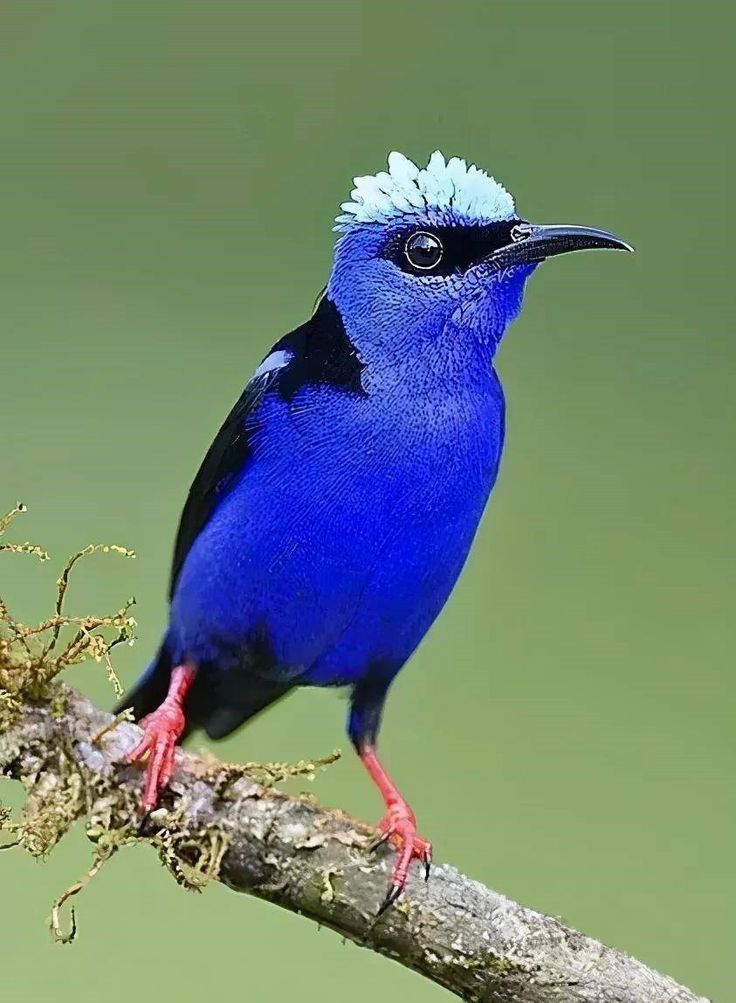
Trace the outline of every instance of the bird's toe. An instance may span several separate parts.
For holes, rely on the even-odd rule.
[[[411,864],[415,859],[421,861],[424,867],[425,880],[429,879],[432,856],[432,843],[418,834],[414,814],[407,806],[400,806],[394,810],[390,809],[379,825],[379,838],[370,849],[374,849],[388,840],[397,851],[388,892],[378,912],[379,917],[402,896],[407,883]]]

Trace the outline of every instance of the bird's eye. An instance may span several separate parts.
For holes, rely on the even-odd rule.
[[[439,238],[435,234],[424,231],[419,231],[410,235],[406,241],[404,251],[406,258],[413,267],[419,270],[430,270],[438,265],[443,255],[443,247]]]

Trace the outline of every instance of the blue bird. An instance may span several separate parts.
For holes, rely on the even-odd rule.
[[[355,188],[336,220],[337,241],[330,280],[310,319],[277,343],[258,367],[216,437],[193,482],[180,521],[171,574],[169,620],[158,654],[122,706],[131,705],[145,735],[126,761],[148,760],[142,810],[150,811],[172,775],[175,745],[188,730],[201,727],[213,739],[226,735],[297,686],[350,687],[349,738],[386,803],[379,831],[398,850],[384,909],[400,896],[414,858],[429,870],[431,844],[417,834],[416,817],[377,756],[376,741],[388,689],[445,604],[466,559],[498,471],[504,439],[504,395],[492,361],[501,338],[520,310],[526,281],[541,260],[585,247],[631,249],[611,233],[586,227],[533,225],[518,216],[512,196],[480,168],[435,152],[423,170],[396,151],[388,157],[388,171],[355,179]]]

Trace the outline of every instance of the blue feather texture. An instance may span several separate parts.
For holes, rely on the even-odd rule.
[[[538,227],[519,218],[507,190],[479,169],[435,152],[423,170],[398,154],[390,155],[388,171],[357,179],[351,202],[342,204],[332,272],[312,318],[276,343],[259,366],[216,437],[192,485],[180,522],[172,570],[169,621],[158,655],[129,699],[147,732],[134,758],[154,748],[144,802],[150,807],[173,765],[173,747],[184,726],[223,736],[296,686],[351,687],[348,733],[387,803],[383,829],[401,847],[387,903],[401,891],[412,856],[429,862],[430,845],[416,835],[414,817],[376,757],[374,748],[387,691],[445,604],[462,569],[498,473],[504,441],[504,396],[493,364],[497,345],[521,308],[526,281],[541,259],[585,247],[627,247],[607,232],[580,227]]]
[[[435,153],[424,173],[396,154],[389,160],[398,190],[416,191],[411,203],[394,192],[391,213],[343,228],[327,290],[310,320],[277,343],[257,369],[214,442],[192,486],[180,526],[172,574],[170,619],[161,652],[145,678],[135,712],[145,714],[162,694],[161,677],[186,658],[198,665],[198,677],[187,700],[189,725],[221,736],[249,717],[265,686],[277,696],[296,685],[353,686],[359,707],[351,715],[350,736],[359,743],[365,718],[374,735],[387,688],[442,608],[462,568],[499,468],[504,435],[504,399],[492,362],[495,348],[509,322],[518,314],[530,266],[485,274],[482,264],[440,278],[416,276],[398,266],[387,248],[409,228],[432,228],[451,211],[451,184],[465,212],[454,219],[462,238],[469,206],[486,206],[473,223],[477,233],[492,220],[491,208],[514,209],[510,195],[482,172]],[[365,178],[356,191],[369,192]]]

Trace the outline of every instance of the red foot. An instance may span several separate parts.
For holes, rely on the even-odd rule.
[[[391,883],[387,894],[379,910],[379,916],[400,898],[407,883],[411,862],[416,859],[424,863],[425,879],[429,878],[432,856],[432,843],[418,835],[415,816],[409,805],[404,802],[399,803],[389,806],[386,814],[379,824],[378,828],[382,835],[378,845],[388,840],[398,851],[393,869]]]
[[[141,812],[145,815],[156,807],[160,791],[168,785],[173,772],[176,746],[185,726],[185,716],[182,701],[194,678],[195,671],[193,667],[185,665],[173,669],[168,695],[159,708],[141,720],[140,725],[144,732],[143,738],[125,758],[126,763],[139,762],[148,757],[144,792],[141,799]]]
[[[372,745],[365,744],[358,749],[360,757],[386,803],[386,814],[378,826],[381,836],[374,848],[389,840],[398,851],[388,892],[378,912],[379,916],[398,900],[406,886],[411,862],[416,858],[424,863],[425,879],[429,878],[432,848],[430,842],[418,836],[415,815],[380,762]]]

